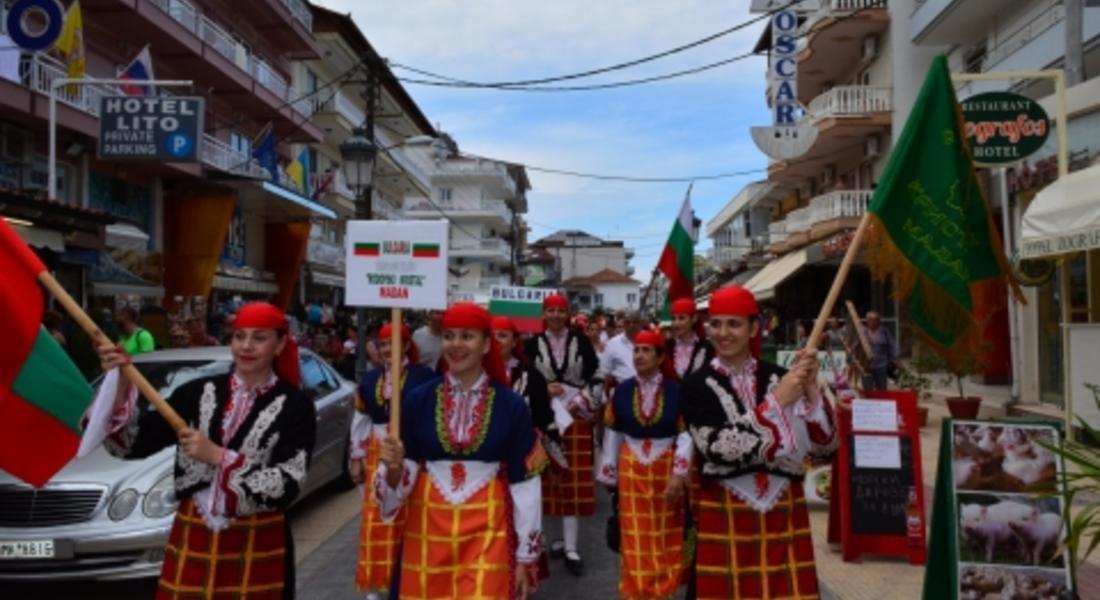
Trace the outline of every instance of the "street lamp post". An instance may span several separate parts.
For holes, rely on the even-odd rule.
[[[367,68],[365,91],[366,101],[366,121],[363,127],[358,127],[352,130],[351,137],[340,143],[340,154],[344,177],[355,194],[355,218],[361,220],[371,220],[373,211],[372,202],[374,191],[374,160],[378,153],[378,146],[374,141],[374,112],[376,88],[375,69]],[[361,306],[355,310],[355,319],[359,332],[355,344],[355,382],[362,381],[366,368],[366,308]]]

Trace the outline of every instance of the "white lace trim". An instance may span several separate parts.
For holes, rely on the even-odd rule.
[[[768,488],[762,496],[758,494],[755,474],[749,474],[719,481],[721,485],[748,504],[755,510],[762,513],[770,511],[787,488],[790,482],[787,478],[768,474]]]
[[[175,479],[175,490],[182,490],[188,489],[201,482],[212,480],[216,470],[215,466],[198,461],[189,457],[181,451],[177,451],[177,462],[182,473]],[[211,424],[216,406],[216,387],[213,381],[209,381],[204,385],[199,405],[199,422],[196,430],[211,438]]]
[[[640,463],[647,466],[652,464],[662,457],[663,455],[671,450],[675,442],[675,437],[659,438],[649,438],[649,447],[647,452],[645,448],[646,439],[641,439],[623,435],[630,450]]]
[[[495,462],[475,461],[455,461],[440,460],[426,462],[425,467],[433,485],[450,505],[457,506],[463,504],[492,481],[499,471],[501,465]],[[465,472],[464,480],[456,481],[454,475],[456,464],[461,464]]]
[[[750,428],[752,432],[759,436],[762,444],[762,448],[769,448],[776,443],[775,436],[771,429],[761,425],[747,413],[739,413],[734,397],[721,386],[719,382],[712,377],[706,377],[706,384],[718,398],[723,409],[731,425],[739,423]],[[714,442],[716,446],[720,441],[724,445],[728,445],[727,449],[731,451],[739,450],[746,447],[745,436],[737,435],[731,431],[724,431],[719,436],[719,441]],[[753,444],[748,442],[747,447],[750,451]],[[749,450],[741,450],[745,453]]]

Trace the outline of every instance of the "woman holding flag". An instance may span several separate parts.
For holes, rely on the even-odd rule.
[[[804,349],[790,372],[759,359],[760,329],[757,303],[752,293],[737,285],[717,290],[710,299],[709,334],[717,355],[709,363],[680,382],[683,414],[701,462],[702,482],[695,505],[698,534],[695,569],[695,591],[699,600],[737,598],[818,598],[818,587],[808,513],[802,487],[807,455],[826,457],[838,444],[832,408],[818,388],[816,349]]]
[[[680,413],[680,400],[677,384],[672,376],[662,336],[655,332],[643,331],[634,338],[633,362],[637,375],[619,384],[605,410],[605,429],[598,481],[617,489],[618,511],[621,535],[621,564],[619,580],[619,597],[629,600],[670,599],[683,580],[684,500],[693,447]]]
[[[351,429],[350,472],[353,480],[359,483],[372,481],[379,463],[382,442],[389,432],[392,375],[388,359],[380,367],[373,369],[365,374],[361,383]],[[404,521],[403,512],[388,522],[383,520],[372,490],[368,487],[364,490],[359,550],[356,572],[356,583],[359,589],[367,593],[368,600],[380,599],[387,595],[398,550],[398,544]],[[400,390],[411,390],[434,377],[434,372],[427,366],[420,364],[416,345],[412,342],[410,329],[402,323],[400,330],[400,336],[405,355],[402,361]],[[381,356],[389,357],[392,343],[393,325],[388,323],[381,328],[378,341]]]
[[[372,485],[384,519],[394,519],[404,506],[407,516],[391,597],[407,599],[497,599],[526,598],[535,577],[535,566],[542,548],[540,472],[548,462],[524,399],[509,388],[503,360],[491,331],[490,313],[473,303],[459,303],[447,310],[442,319],[442,351],[447,369],[445,374],[403,395],[400,439],[393,431],[382,444],[381,463]]]
[[[230,346],[233,358],[232,372],[191,381],[173,391],[167,401],[190,426],[174,431],[162,416],[138,404],[136,388],[130,382],[120,379],[119,368],[130,360],[117,346],[100,348],[101,365],[108,373],[89,414],[108,416],[106,447],[111,453],[124,458],[144,458],[170,445],[178,445],[175,466],[175,492],[179,505],[167,545],[156,597],[165,599],[232,596],[265,599],[294,597],[294,554],[286,510],[298,494],[306,476],[315,436],[313,403],[301,393],[298,354],[294,341],[287,335],[288,325],[284,312],[266,302],[244,305],[234,320]],[[107,410],[96,410],[104,403],[113,403]]]

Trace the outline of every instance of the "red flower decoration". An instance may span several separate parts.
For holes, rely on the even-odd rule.
[[[451,465],[452,487],[452,491],[457,491],[464,486],[466,479],[466,470],[464,464],[460,462],[456,462]]]

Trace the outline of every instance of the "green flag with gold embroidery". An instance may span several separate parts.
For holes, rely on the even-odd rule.
[[[939,55],[933,62],[901,136],[896,143],[868,209],[872,217],[866,254],[873,273],[878,280],[893,275],[898,296],[908,301],[916,331],[956,370],[974,352],[977,334],[971,285],[990,278],[1006,278],[1016,297],[1021,298],[1018,286],[1013,280],[988,205],[979,186],[966,138],[961,114],[945,57]]]

